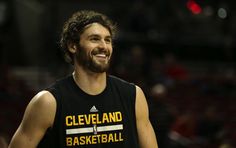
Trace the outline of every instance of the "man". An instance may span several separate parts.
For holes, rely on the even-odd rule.
[[[32,99],[26,109],[22,122],[12,139],[9,148],[23,148],[48,147],[52,148],[77,147],[83,147],[90,148],[94,147],[109,148],[134,148],[138,147],[147,148],[157,148],[157,144],[154,132],[148,117],[148,108],[145,97],[142,91],[139,87],[107,74],[106,72],[108,69],[112,52],[112,39],[115,27],[111,21],[104,15],[93,11],[79,11],[74,14],[65,24],[62,32],[61,45],[64,52],[66,60],[74,65],[74,70],[73,74],[58,81],[47,89],[40,92]]]

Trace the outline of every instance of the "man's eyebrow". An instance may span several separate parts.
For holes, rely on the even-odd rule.
[[[88,34],[88,38],[93,37],[101,37],[101,35],[97,34],[90,34],[89,36]],[[106,38],[112,38],[111,35],[107,35],[107,36],[104,37]]]
[[[98,34],[89,34],[88,37],[100,37],[100,35]]]

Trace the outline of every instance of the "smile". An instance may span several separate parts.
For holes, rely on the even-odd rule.
[[[108,56],[104,54],[96,54],[95,56],[97,57],[106,58]]]
[[[107,61],[109,57],[109,56],[103,53],[99,53],[101,54],[96,54],[92,56],[97,60],[102,62],[103,61]]]

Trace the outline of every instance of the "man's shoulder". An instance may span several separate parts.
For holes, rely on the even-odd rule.
[[[118,84],[119,84],[123,85],[121,84],[126,85],[135,85],[133,83],[129,82],[128,81],[116,76],[112,75],[108,75],[108,80],[114,82]]]
[[[71,75],[67,75],[67,76],[59,78],[56,79],[53,83],[48,86],[48,88],[62,86],[69,82],[71,82],[69,81],[73,78],[72,77]]]
[[[49,104],[51,104],[48,102],[54,102],[55,101],[54,97],[50,92],[46,90],[43,90],[39,92],[32,98],[34,99],[31,99],[42,103]]]
[[[126,91],[124,92],[128,91],[128,92],[132,90],[135,90],[136,85],[133,83],[127,81],[123,79],[113,75],[109,75],[108,78],[109,83],[110,83],[117,88],[119,88],[121,90]]]
[[[65,76],[57,79],[56,82],[57,83],[64,83],[71,80],[72,79],[72,75],[71,74],[66,76]]]

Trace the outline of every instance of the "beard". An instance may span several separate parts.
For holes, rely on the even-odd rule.
[[[77,62],[86,70],[88,70],[96,73],[100,73],[107,72],[110,66],[110,55],[111,55],[109,51],[104,51],[101,49],[94,49],[91,53],[87,53],[85,49],[82,47],[80,45],[76,53],[75,54],[76,58],[76,62]],[[107,63],[103,62],[102,63],[97,61],[93,58],[93,55],[98,54],[99,54],[102,53],[108,56],[109,57],[108,61],[106,62]]]

